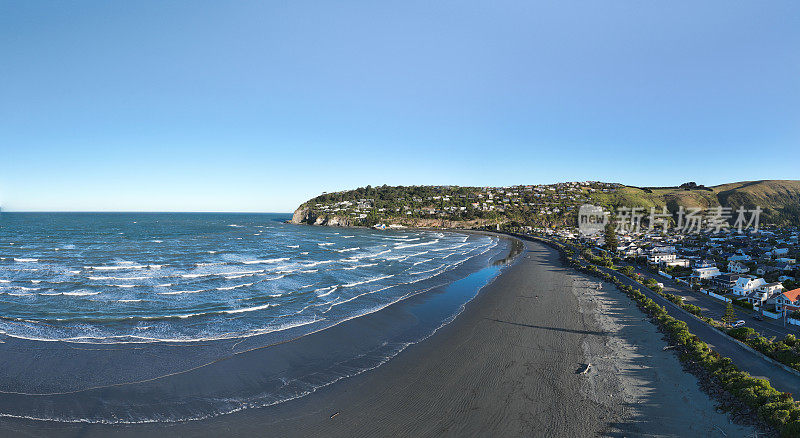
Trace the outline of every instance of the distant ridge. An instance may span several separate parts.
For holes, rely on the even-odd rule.
[[[295,211],[292,222],[332,226],[371,226],[379,223],[421,227],[474,228],[504,224],[557,227],[575,225],[577,208],[584,203],[599,205],[614,210],[619,207],[666,208],[674,214],[680,207],[689,208],[731,207],[734,211],[742,206],[750,210],[758,206],[763,209],[760,223],[782,226],[800,226],[800,180],[761,180],[737,182],[708,187],[689,182],[673,187],[640,187],[601,182],[569,182],[546,185],[524,185],[509,187],[410,186],[370,186],[339,192],[323,194],[304,203]]]

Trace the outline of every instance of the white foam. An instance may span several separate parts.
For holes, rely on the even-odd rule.
[[[237,309],[224,311],[224,313],[229,314],[234,314],[255,311],[264,309],[274,306],[270,304],[264,304],[266,305],[255,306],[253,307]]]
[[[202,289],[200,290],[179,291],[161,292],[157,294],[162,295],[172,295],[187,294],[191,294],[203,292],[206,290]]]
[[[193,274],[181,274],[180,276],[184,278],[196,278],[209,276],[218,275],[214,273],[195,273]]]
[[[242,287],[252,286],[255,283],[253,282],[254,283],[249,283],[232,286],[226,287],[219,287],[215,289],[219,290],[231,290]]]
[[[434,244],[439,242],[438,238],[428,242],[417,243],[415,244],[395,244],[395,248],[398,249],[408,248],[413,247],[421,246]]]
[[[337,252],[341,253],[353,251],[360,249],[360,247],[353,247],[351,248],[347,248],[335,250]]]
[[[91,296],[100,294],[100,292],[99,291],[95,292],[81,291],[77,291],[73,292],[63,292],[62,295],[69,296]]]
[[[329,295],[339,287],[337,286],[329,286],[331,287],[320,288],[313,291],[314,293],[321,292],[325,292],[323,293],[318,293],[317,296],[320,297],[324,297]]]
[[[306,263],[303,267],[313,267],[324,264],[334,263],[336,261],[332,260],[322,260],[324,261],[319,261]]]
[[[287,245],[288,248],[299,248],[299,245]]]
[[[435,268],[423,271],[413,272],[409,272],[410,275],[417,275],[421,274],[435,271],[440,269],[446,265],[441,265]]]
[[[269,264],[289,260],[289,258],[284,257],[282,258],[278,258],[270,259],[258,260],[244,261],[241,263],[246,264]]]
[[[376,277],[362,281],[348,284],[342,285],[342,287],[348,287],[346,288],[353,287],[359,285],[370,283],[393,277],[394,277],[393,273],[392,275],[389,275]]]
[[[36,258],[14,258],[14,261],[17,262],[38,262],[38,259]]]
[[[88,279],[93,280],[143,280],[153,278],[148,276],[127,277],[101,276],[87,276]]]
[[[133,265],[128,264],[121,266],[118,265],[114,266],[85,266],[82,268],[89,270],[114,270],[137,269],[144,269],[148,267],[147,265]]]

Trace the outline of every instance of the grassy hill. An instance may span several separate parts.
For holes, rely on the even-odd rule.
[[[320,225],[357,226],[369,226],[377,223],[398,224],[409,226],[431,226],[469,228],[494,225],[559,227],[577,225],[577,209],[584,203],[600,205],[613,212],[619,207],[666,207],[674,214],[681,207],[706,209],[722,205],[736,210],[740,205],[750,210],[759,205],[763,210],[760,223],[765,224],[800,226],[800,180],[764,180],[732,183],[709,187],[688,183],[675,187],[638,187],[599,182],[563,183],[547,185],[503,187],[415,186],[371,186],[340,192],[323,194],[302,204],[294,214],[293,222]]]
[[[692,187],[664,187],[654,188],[626,186],[620,187],[615,193],[598,193],[591,196],[592,201],[609,208],[615,208],[619,206],[666,207],[673,213],[681,206],[688,208],[707,208],[721,205],[735,209],[741,206],[750,209],[759,206],[763,209],[762,222],[780,225],[800,225],[800,180],[762,180],[731,183],[709,187],[698,186]]]

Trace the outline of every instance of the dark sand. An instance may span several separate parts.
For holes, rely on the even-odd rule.
[[[0,436],[343,436],[525,436],[570,437],[606,435],[615,436],[726,436],[752,435],[752,429],[730,424],[727,415],[716,413],[713,402],[698,388],[696,378],[684,372],[674,353],[661,351],[667,343],[628,298],[611,286],[561,266],[556,251],[535,242],[526,242],[526,250],[516,263],[479,294],[454,321],[423,342],[411,346],[389,362],[373,370],[338,382],[305,397],[264,408],[250,409],[205,420],[165,424],[121,425],[71,424],[0,419]],[[192,373],[174,380],[152,382],[147,393],[169,392],[173,385],[195,385],[201,393],[204,385],[215,385]],[[256,352],[237,358],[255,368],[261,366]],[[587,362],[594,364],[586,376],[576,373]],[[229,367],[225,362],[211,366]]]

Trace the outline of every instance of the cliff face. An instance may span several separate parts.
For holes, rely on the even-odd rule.
[[[310,208],[305,206],[300,206],[294,213],[292,219],[292,223],[299,224],[304,224],[328,226],[334,226],[351,227],[355,225],[350,218],[331,215],[319,215]]]

